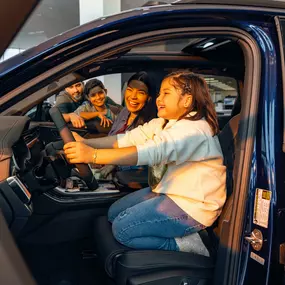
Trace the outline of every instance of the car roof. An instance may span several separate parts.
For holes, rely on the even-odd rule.
[[[179,0],[174,2],[173,1],[172,5],[187,4],[197,4],[218,5],[239,6],[255,7],[274,8],[281,9],[285,9],[285,1],[283,0],[257,0],[259,1],[251,0],[237,0],[230,2],[232,1],[226,0],[217,0],[219,1],[211,0]]]
[[[46,41],[39,45],[27,50],[22,53],[11,58],[1,63],[0,64],[0,78],[12,71],[36,58],[44,57],[57,50],[64,48],[80,38],[84,37],[88,34],[94,33],[102,31],[110,26],[115,24],[117,25],[127,20],[136,19],[139,17],[146,17],[151,13],[159,13],[161,14],[167,11],[171,13],[175,10],[179,11],[181,8],[178,6],[184,6],[183,9],[189,5],[193,6],[194,11],[196,9],[202,10],[204,5],[206,10],[210,9],[214,11],[221,9],[225,9],[228,10],[229,6],[239,10],[241,3],[256,3],[258,2],[250,0],[246,1],[239,0],[233,4],[229,3],[225,0],[216,1],[206,0],[182,0],[171,4],[162,5],[147,7],[142,7],[122,12],[117,14],[96,19],[90,22],[56,36]],[[269,9],[274,14],[279,14],[280,9],[272,8],[256,8],[244,5],[244,10],[261,11],[268,12]],[[257,3],[266,2],[267,1],[261,0]],[[281,6],[285,8],[285,3]],[[281,14],[285,13],[283,9]],[[271,0],[270,2],[277,2]],[[192,7],[189,7],[191,11]]]

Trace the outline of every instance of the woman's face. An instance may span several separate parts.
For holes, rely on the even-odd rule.
[[[137,113],[144,107],[146,103],[149,98],[148,91],[149,91],[146,85],[142,82],[138,80],[133,80],[131,81],[130,81],[125,92],[125,101],[127,109],[132,113]]]
[[[106,100],[106,90],[103,89],[99,86],[97,86],[93,88],[89,91],[88,98],[92,105],[96,107],[96,106],[100,107],[104,105]]]

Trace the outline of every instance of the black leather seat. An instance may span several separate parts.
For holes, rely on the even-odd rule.
[[[190,275],[200,279],[210,280],[212,276],[215,262],[214,258],[202,256],[195,254],[180,252],[153,250],[136,250],[123,246],[114,239],[111,228],[106,216],[96,218],[94,235],[97,246],[96,247],[100,257],[104,263],[106,273],[112,278],[116,280],[116,284],[126,284],[127,282],[131,282],[132,277],[138,275],[143,271],[143,275],[158,272],[157,278],[161,272],[172,271],[171,275],[178,276],[183,271],[186,276]]]
[[[135,250],[124,246],[118,243],[114,238],[112,233],[111,224],[107,221],[107,217],[98,217],[95,222],[94,236],[97,252],[105,266],[105,270],[110,277],[115,280],[116,284],[131,284],[136,285],[144,283],[163,284],[180,284],[183,280],[191,284],[210,284],[213,275],[215,264],[215,260],[214,256],[206,257],[191,253],[169,251],[153,250]],[[227,176],[228,198],[221,215],[218,225],[215,230],[217,237],[219,236],[222,221],[229,217],[232,205],[232,176],[234,163],[233,162],[235,150],[235,146],[238,130],[238,126],[240,117],[237,115],[231,119],[221,132],[219,137],[224,156],[224,160],[225,164],[230,166],[227,169]]]

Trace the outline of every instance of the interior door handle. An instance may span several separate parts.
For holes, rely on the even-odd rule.
[[[263,236],[261,231],[257,229],[254,229],[251,233],[251,235],[246,237],[245,238],[246,241],[250,243],[254,250],[259,251],[260,251],[263,245]]]

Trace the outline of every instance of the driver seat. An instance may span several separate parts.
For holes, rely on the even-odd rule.
[[[171,251],[153,250],[137,250],[126,247],[117,242],[114,238],[112,232],[111,225],[108,221],[106,216],[96,218],[95,222],[94,235],[96,251],[103,262],[106,272],[110,278],[114,279],[117,285],[121,285],[130,284],[134,285],[147,284],[151,285],[170,284],[179,284],[183,283],[204,285],[210,284],[213,278],[215,263],[215,255],[213,254],[208,257],[192,253]],[[217,224],[218,225],[207,229],[206,238],[201,237],[206,247],[209,248],[209,242],[213,246],[220,236],[222,223],[225,219],[229,219],[232,207],[232,176],[240,115],[236,115],[228,122],[219,135],[220,142],[224,156],[224,163],[227,167],[227,200]]]

